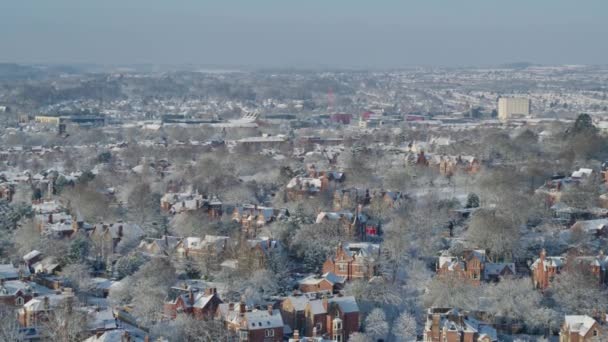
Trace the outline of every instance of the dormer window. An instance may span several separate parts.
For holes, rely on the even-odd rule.
[[[24,299],[21,297],[17,297],[16,300],[16,305],[18,306],[22,306],[24,303]]]

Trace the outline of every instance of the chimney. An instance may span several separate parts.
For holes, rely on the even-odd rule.
[[[144,338],[144,342],[150,342],[149,335],[146,334]]]
[[[293,334],[293,341],[295,342],[299,342],[299,331],[296,329]]]
[[[431,331],[435,332],[434,333],[434,335],[437,334],[440,328],[440,321],[441,317],[439,313],[433,313],[432,316],[432,320]]]
[[[118,230],[118,237],[121,238],[123,237],[123,225],[119,225]]]
[[[543,248],[540,253],[540,257],[541,261],[544,261],[545,259],[546,254],[546,250]]]
[[[44,310],[48,310],[50,309],[50,305],[48,296],[45,296],[43,300]]]
[[[273,306],[272,304],[268,304],[267,307],[268,313],[271,317],[273,314]]]
[[[242,300],[239,304],[239,311],[242,316],[246,311],[246,306],[244,302]]]
[[[229,311],[234,311],[234,303],[229,303],[228,306]]]
[[[322,304],[326,312],[327,312],[328,308],[328,299],[326,295],[324,295],[322,300]]]
[[[48,220],[46,221],[50,224],[53,224],[53,215],[51,212],[48,216]]]
[[[189,301],[191,305],[194,303],[194,296],[192,288],[190,288],[188,294]]]

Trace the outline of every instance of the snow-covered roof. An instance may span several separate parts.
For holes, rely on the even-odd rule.
[[[586,315],[565,315],[565,323],[569,328],[570,332],[577,332],[581,336],[585,336],[592,327],[596,322],[594,319]]]
[[[345,296],[341,297],[334,297],[329,299],[329,303],[335,303],[339,305],[341,311],[344,313],[359,312],[359,309],[356,300],[354,296]]]
[[[20,276],[18,276],[19,272],[18,268],[14,267],[13,265],[9,263],[10,264],[0,264],[0,279],[16,279]]]
[[[23,260],[27,262],[41,255],[41,254],[42,253],[37,250],[32,250],[32,251],[28,253],[23,256]]]
[[[247,326],[249,330],[258,330],[262,329],[283,328],[283,322],[282,317],[278,309],[274,309],[271,314],[266,310],[255,310],[248,312],[246,312],[244,316],[247,322]]]

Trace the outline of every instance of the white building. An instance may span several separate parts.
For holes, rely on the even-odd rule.
[[[529,116],[530,112],[530,101],[528,98],[506,97],[501,97],[498,101],[498,117],[501,121],[505,121],[511,118],[516,115],[519,116]]]

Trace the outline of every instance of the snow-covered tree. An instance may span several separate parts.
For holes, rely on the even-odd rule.
[[[398,341],[405,342],[415,341],[417,336],[417,325],[416,318],[408,312],[404,310],[394,322],[392,328],[392,333],[396,336]]]
[[[383,310],[379,308],[376,308],[371,311],[366,318],[364,326],[366,335],[370,336],[374,340],[385,339],[389,332],[389,325],[387,321],[386,316]]]

